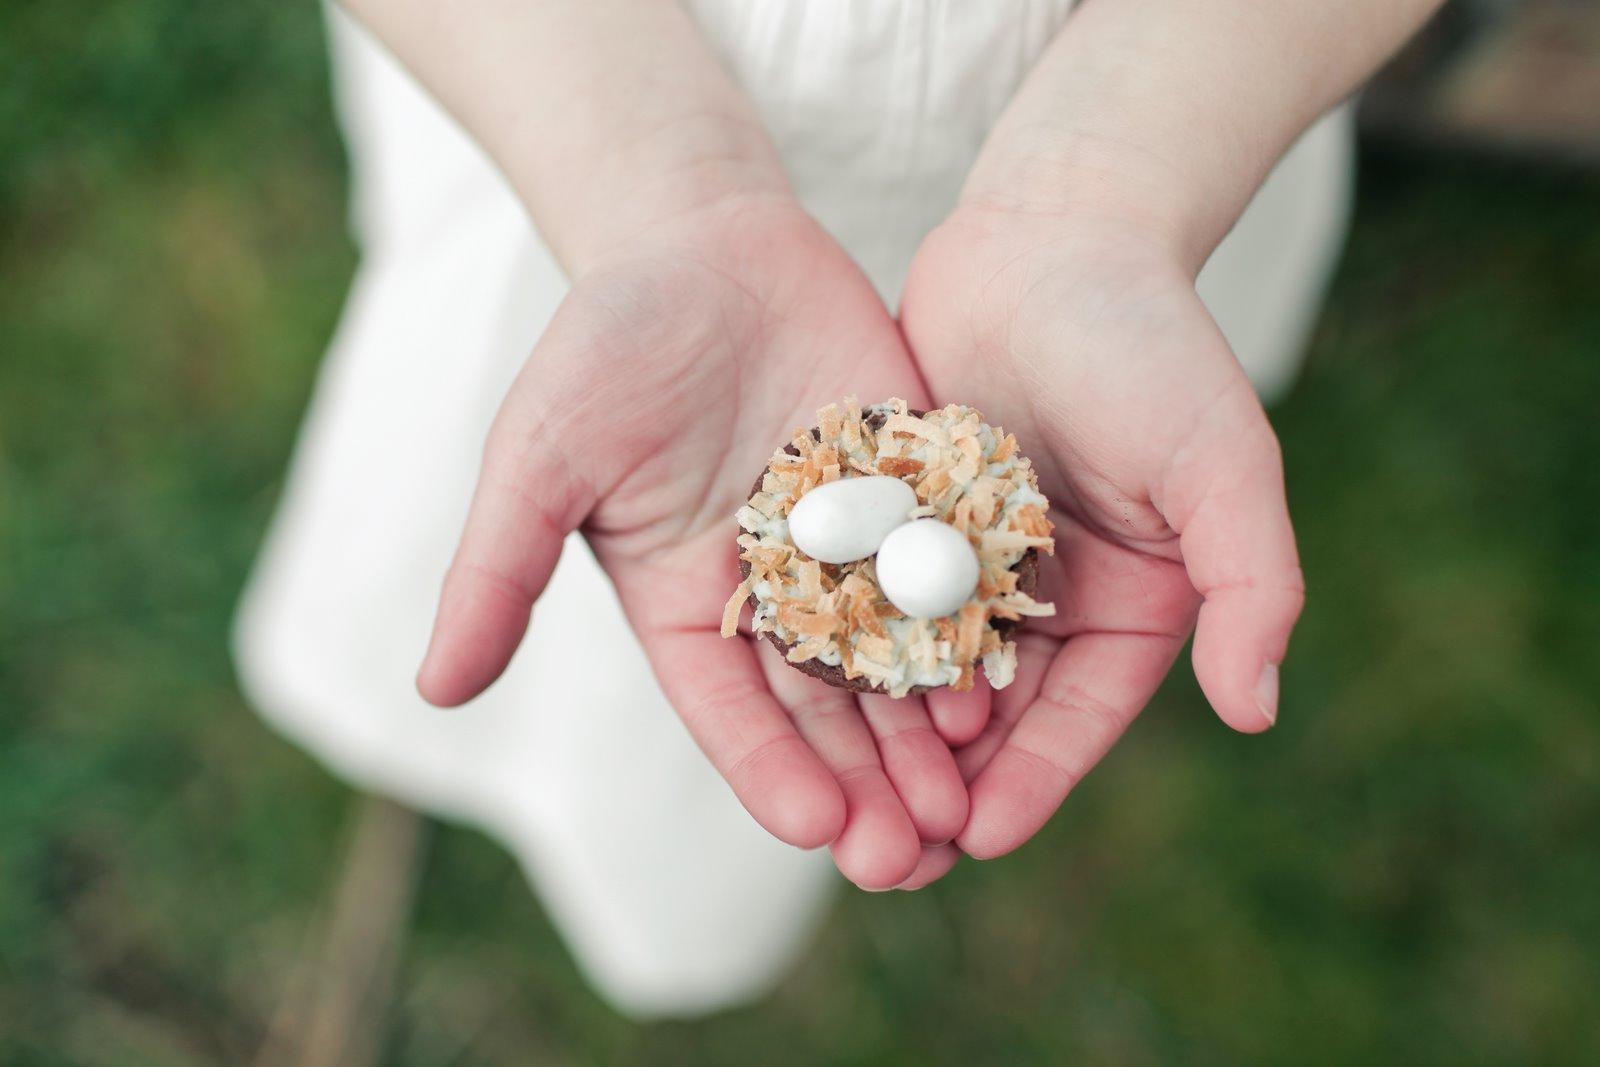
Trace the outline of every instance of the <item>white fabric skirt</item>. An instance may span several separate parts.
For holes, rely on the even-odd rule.
[[[491,162],[364,30],[335,8],[328,16],[338,109],[351,154],[353,225],[363,256],[298,442],[277,515],[243,599],[235,633],[235,656],[246,694],[270,723],[353,784],[485,829],[513,850],[588,977],[615,1006],[639,1016],[700,1013],[750,998],[771,987],[803,948],[835,882],[828,856],[785,847],[758,829],[695,748],[655,683],[606,579],[580,538],[573,537],[506,677],[466,709],[442,711],[423,704],[412,687],[441,580],[466,513],[486,430],[503,393],[567,289],[567,282]],[[803,202],[857,259],[892,307],[913,250],[949,210],[988,128],[1071,9],[1063,0],[875,3],[703,0],[690,5],[719,56],[758,106]],[[1289,385],[1345,228],[1352,162],[1349,115],[1334,112],[1288,154],[1201,276],[1200,290],[1266,396]]]

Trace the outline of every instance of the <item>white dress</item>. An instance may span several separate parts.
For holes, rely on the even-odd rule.
[[[497,171],[475,145],[360,27],[335,8],[329,16],[337,104],[351,154],[353,223],[363,256],[301,433],[278,513],[241,604],[234,649],[244,691],[268,721],[353,784],[489,831],[515,853],[584,972],[611,1003],[637,1016],[702,1013],[763,993],[801,952],[836,883],[828,856],[782,846],[757,827],[699,753],[657,687],[600,569],[575,535],[536,611],[530,637],[499,684],[463,710],[441,711],[422,703],[411,683],[429,632],[436,595],[467,509],[486,428],[504,392],[568,285]],[[992,121],[1070,10],[1065,0],[875,3],[701,0],[690,5],[717,53],[757,104],[803,202],[858,260],[891,306],[918,240],[946,214]],[[1282,164],[1202,276],[1200,288],[1258,385],[1271,394],[1288,385],[1345,228],[1351,151],[1348,117],[1337,112],[1309,133]]]

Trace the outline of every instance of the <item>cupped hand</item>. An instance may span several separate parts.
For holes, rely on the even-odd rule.
[[[815,408],[851,393],[873,401],[894,395],[922,405],[925,392],[893,321],[863,275],[836,244],[786,195],[727,199],[653,227],[579,276],[510,391],[487,438],[480,478],[459,548],[445,581],[432,641],[417,682],[425,698],[445,706],[469,700],[500,675],[519,643],[568,533],[581,528],[609,577],[667,695],[706,754],[759,823],[782,840],[807,848],[831,843],[840,870],[861,886],[887,888],[949,865],[951,839],[967,821],[967,794],[950,750],[933,728],[925,700],[856,696],[801,676],[746,631],[732,641],[718,637],[723,606],[738,580],[734,515],[774,448],[814,421]],[[983,693],[936,697],[939,720],[972,722],[988,715]]]
[[[1245,375],[1194,289],[1192,269],[1160,241],[1120,223],[968,203],[931,234],[914,259],[900,314],[905,335],[935,400],[970,403],[1017,436],[1034,460],[1041,487],[1052,501],[1058,548],[1041,573],[1041,598],[1057,603],[1055,618],[1032,621],[1020,637],[1018,678],[994,697],[993,714],[981,735],[957,752],[970,792],[971,815],[956,844],[980,859],[1008,852],[1036,832],[1145,705],[1194,627],[1193,667],[1204,693],[1225,723],[1246,733],[1266,729],[1277,716],[1278,665],[1303,602],[1303,585],[1285,499],[1278,442]]]

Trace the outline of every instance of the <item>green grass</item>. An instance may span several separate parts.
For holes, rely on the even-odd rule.
[[[1357,228],[1301,387],[1277,412],[1312,597],[1284,675],[1283,724],[1261,739],[1229,735],[1181,673],[1035,843],[915,895],[846,895],[801,970],[767,1004],[707,1021],[639,1026],[617,1019],[585,989],[509,857],[477,833],[442,830],[427,866],[396,1012],[390,1063],[651,1062],[1568,1063],[1600,1061],[1600,443],[1600,186],[1592,180],[1393,156],[1366,163]],[[256,1046],[339,859],[351,795],[256,720],[234,689],[224,641],[231,605],[271,508],[296,423],[355,258],[343,231],[341,161],[326,106],[316,9],[257,1],[205,6],[143,0],[91,15],[86,5],[18,3],[0,21],[0,532],[0,1063],[237,1063]]]

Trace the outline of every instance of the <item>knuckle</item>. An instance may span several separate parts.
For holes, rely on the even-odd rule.
[[[516,576],[490,564],[473,560],[466,560],[451,566],[452,575],[467,577],[492,590],[505,599],[519,605],[531,605],[537,598],[537,591]]]
[[[729,781],[737,785],[755,780],[760,777],[759,770],[763,763],[772,758],[781,749],[794,740],[781,734],[768,738],[758,743],[735,758],[726,771],[726,776]]]

